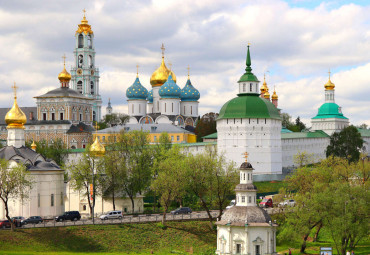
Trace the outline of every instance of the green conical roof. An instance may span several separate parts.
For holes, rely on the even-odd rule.
[[[249,45],[248,46],[246,62],[246,67],[245,71],[246,71],[240,78],[238,82],[249,82],[247,81],[259,82],[259,81],[256,76],[252,73],[251,62],[250,54]]]

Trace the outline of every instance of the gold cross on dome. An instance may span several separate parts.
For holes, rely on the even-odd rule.
[[[170,71],[172,72],[172,64],[173,63],[169,62]]]
[[[328,75],[329,73],[329,80],[330,78],[331,72],[329,68]]]
[[[189,64],[187,68],[188,72],[188,79],[190,76],[190,69]]]
[[[251,44],[252,43],[248,42],[248,46],[251,46]]]
[[[65,66],[65,62],[66,58],[65,53],[62,57],[64,62],[64,66]]]
[[[17,90],[18,86],[17,88],[15,81],[13,86],[12,86],[14,93],[14,98],[16,98],[16,94]]]
[[[138,78],[138,73],[139,65],[138,64],[136,65],[137,71],[137,76]]]
[[[165,49],[163,42],[161,47],[162,53],[162,57],[164,57],[164,53]]]
[[[247,159],[249,155],[249,154],[250,153],[246,152],[242,155],[244,155],[245,161],[246,162],[248,162]]]
[[[84,18],[85,17],[86,9],[85,11],[85,7],[83,10],[84,14]]]

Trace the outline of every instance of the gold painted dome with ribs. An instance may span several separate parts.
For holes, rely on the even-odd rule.
[[[7,113],[5,117],[5,121],[7,125],[7,128],[17,128],[24,129],[24,124],[26,124],[27,120],[26,116],[22,110],[19,107],[17,103],[16,88],[17,88],[14,83],[13,90],[14,88],[14,102],[12,107]]]

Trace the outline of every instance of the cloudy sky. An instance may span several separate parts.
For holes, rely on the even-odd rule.
[[[368,0],[349,1],[269,0],[254,1],[244,0],[112,0],[107,1],[97,0],[82,1],[0,0],[0,107],[12,106],[11,86],[14,80],[19,87],[19,105],[24,106],[35,106],[34,97],[60,86],[57,76],[62,69],[62,54],[66,54],[68,67],[73,66],[72,55],[75,44],[75,32],[83,14],[82,10],[86,7],[86,15],[95,35],[96,64],[100,70],[100,93],[103,99],[103,114],[109,97],[116,112],[127,112],[126,89],[134,82],[136,75],[136,64],[140,65],[139,71],[141,83],[150,90],[150,75],[160,65],[161,55],[160,45],[164,42],[166,61],[172,62],[178,85],[182,88],[186,82],[188,64],[193,85],[201,91],[200,113],[218,112],[224,103],[236,95],[238,78],[244,73],[247,42],[251,42],[252,69],[262,82],[264,72],[271,92],[275,85],[279,98],[279,108],[295,117],[299,116],[308,124],[324,100],[324,85],[328,79],[328,70],[332,70],[332,80],[336,86],[336,100],[352,124],[370,123],[370,4]]]

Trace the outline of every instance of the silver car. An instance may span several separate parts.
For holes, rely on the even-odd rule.
[[[101,215],[100,218],[101,220],[116,219],[122,219],[123,217],[122,211],[110,211],[105,214]]]

